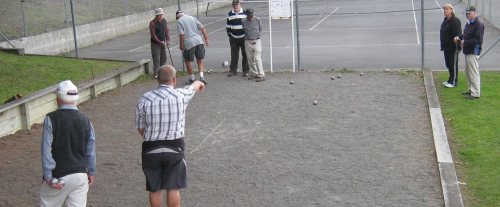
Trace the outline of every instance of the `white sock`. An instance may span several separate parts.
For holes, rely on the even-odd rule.
[[[200,78],[204,77],[203,72],[199,72],[200,76]]]
[[[194,74],[190,74],[192,75],[189,75],[190,79],[191,80],[195,80],[195,78]]]

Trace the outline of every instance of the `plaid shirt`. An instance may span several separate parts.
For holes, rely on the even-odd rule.
[[[145,93],[140,99],[136,108],[136,127],[139,129],[145,128],[144,137],[144,141],[170,140],[179,139],[184,137],[185,119],[185,114],[188,103],[191,100],[195,93],[195,89],[190,86],[174,89],[174,87],[169,85],[159,85],[158,89]]]

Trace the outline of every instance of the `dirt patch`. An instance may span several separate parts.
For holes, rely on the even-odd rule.
[[[334,73],[321,72],[281,73],[268,74],[267,81],[257,83],[238,76],[229,78],[224,73],[208,74],[209,83],[206,92],[196,95],[188,108],[186,134],[186,155],[188,166],[188,188],[181,191],[183,206],[443,206],[442,195],[429,118],[422,81],[418,75],[412,74],[403,75],[380,72],[365,72],[363,76],[351,71],[334,80],[329,79]],[[121,89],[112,91],[79,106],[92,119],[96,132],[98,173],[89,193],[88,206],[148,206],[144,176],[141,169],[140,152],[141,141],[134,126],[134,112],[137,101],[143,93],[157,86],[153,80],[144,83],[128,85]],[[36,126],[30,131],[24,131],[0,139],[0,177],[0,206],[37,206],[41,177],[40,151],[41,127]]]

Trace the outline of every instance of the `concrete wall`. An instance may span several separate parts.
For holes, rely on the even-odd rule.
[[[86,47],[111,39],[128,34],[140,31],[148,28],[149,23],[154,17],[154,11],[147,11],[149,12],[138,13],[97,22],[78,26],[77,28],[78,48]],[[18,48],[24,48],[26,54],[34,54],[55,55],[69,52],[74,50],[74,41],[72,27],[60,30],[34,36],[17,39],[10,41]],[[200,13],[206,10],[207,2],[203,1],[195,2],[182,3],[181,8],[187,13],[195,16],[198,6]],[[175,13],[177,9],[177,5],[164,8],[165,15],[163,16],[169,21],[175,21]],[[230,0],[225,3],[211,3],[210,9],[213,9],[230,4]],[[11,48],[10,43],[2,42],[0,47]]]
[[[29,130],[33,124],[38,124],[42,123],[47,113],[48,113],[57,109],[56,97],[55,92],[57,85],[54,85],[24,97],[20,99],[0,106],[0,137],[14,133],[19,130],[24,129]],[[101,93],[121,87],[124,85],[133,81],[143,74],[150,74],[149,60],[141,60],[109,73],[97,78],[78,85],[79,93],[79,102],[81,103],[96,97]]]

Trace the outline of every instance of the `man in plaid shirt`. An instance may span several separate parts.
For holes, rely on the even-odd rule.
[[[180,194],[179,189],[187,187],[186,178],[186,162],[184,158],[184,141],[185,113],[189,102],[197,91],[203,91],[205,86],[203,82],[199,81],[195,81],[190,85],[183,88],[175,88],[176,82],[176,69],[169,65],[163,65],[158,71],[158,79],[159,84],[158,88],[144,94],[140,99],[136,109],[136,126],[143,139],[142,148],[142,168],[146,178],[146,190],[150,192],[149,197],[151,207],[162,206],[162,190],[167,190],[167,196],[166,201],[168,207],[176,206],[180,206]]]

